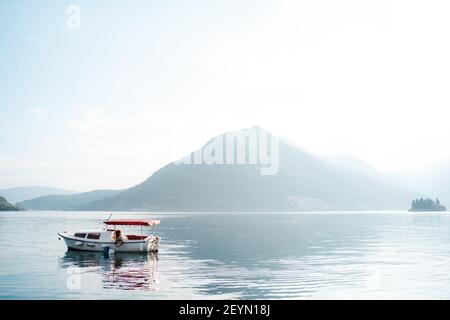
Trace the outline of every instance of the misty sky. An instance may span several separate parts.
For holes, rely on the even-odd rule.
[[[124,188],[139,183],[164,164],[180,158],[220,133],[258,125],[278,135],[284,136],[312,152],[322,154],[352,154],[385,171],[412,171],[450,157],[450,93],[450,3],[446,1],[241,1],[22,1],[0,1],[0,188],[31,185],[45,185],[85,191],[97,188]],[[81,31],[68,30],[66,7],[72,3],[81,7]]]

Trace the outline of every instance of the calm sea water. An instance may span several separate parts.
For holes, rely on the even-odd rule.
[[[19,213],[0,213],[0,299],[200,299],[234,298],[256,299],[361,298],[420,298],[450,298],[450,213],[402,213],[394,212],[372,213],[291,213],[239,214],[115,213],[114,218],[127,217],[131,218],[152,217],[161,218],[161,225],[157,227],[157,234],[162,237],[160,251],[157,255],[122,254],[111,257],[98,253],[67,252],[63,241],[58,240],[56,231],[98,228],[107,214],[88,212],[21,212]]]

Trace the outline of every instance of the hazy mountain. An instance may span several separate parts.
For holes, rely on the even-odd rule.
[[[7,201],[4,197],[0,196],[0,211],[18,211],[19,209],[15,206]]]
[[[115,196],[85,204],[79,209],[90,210],[162,210],[185,211],[257,211],[330,210],[398,209],[408,209],[411,202],[419,194],[392,185],[370,176],[344,167],[313,155],[284,140],[280,140],[279,149],[280,161],[278,175],[260,175],[260,166],[248,164],[244,165],[218,164],[212,165],[190,164],[169,164],[159,170],[139,185],[126,190]],[[213,139],[200,150],[207,148]]]
[[[50,195],[36,198],[17,203],[17,206],[24,209],[39,210],[75,210],[79,207],[87,203],[95,201],[112,196],[118,195],[122,190],[95,190],[93,191],[87,192],[70,195]]]
[[[353,156],[342,154],[344,155],[326,156],[319,156],[319,158],[333,165],[343,169],[351,171],[371,177],[376,179],[385,181],[390,180],[388,176],[374,167],[368,163],[360,159]]]
[[[73,194],[77,192],[69,190],[64,189],[40,186],[27,186],[25,187],[19,187],[3,189],[0,189],[0,194],[7,198],[11,203],[15,203],[30,199],[47,195],[58,195]]]

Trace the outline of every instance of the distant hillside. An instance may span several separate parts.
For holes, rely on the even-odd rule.
[[[19,209],[15,206],[7,201],[4,197],[0,196],[0,211],[18,211]]]
[[[95,190],[93,191],[87,192],[70,195],[52,195],[40,197],[32,199],[17,203],[20,208],[31,210],[77,210],[81,206],[87,203],[95,201],[109,197],[117,195],[122,191],[120,190]]]
[[[77,192],[69,190],[64,189],[40,186],[28,186],[26,187],[19,187],[3,189],[0,189],[0,194],[7,198],[11,203],[15,203],[35,198],[48,195],[60,195],[73,194]]]
[[[380,180],[385,181],[389,180],[389,176],[379,171],[375,168],[366,162],[362,160],[352,156],[348,155],[337,155],[335,156],[320,156],[320,158],[326,162],[345,170],[351,171],[371,177]]]
[[[259,166],[250,164],[242,165],[209,165],[169,164],[157,171],[145,181],[138,185],[109,198],[84,204],[79,208],[85,210],[160,210],[183,211],[292,211],[315,210],[358,210],[381,209],[408,209],[411,200],[419,195],[403,188],[396,187],[367,175],[356,172],[319,158],[289,143],[280,140],[280,167],[277,175],[261,175]]]

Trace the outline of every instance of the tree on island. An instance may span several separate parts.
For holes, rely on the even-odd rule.
[[[446,207],[442,205],[441,204],[438,198],[434,202],[434,200],[430,198],[419,198],[421,199],[416,199],[412,201],[412,203],[411,207],[408,211],[447,211]]]

